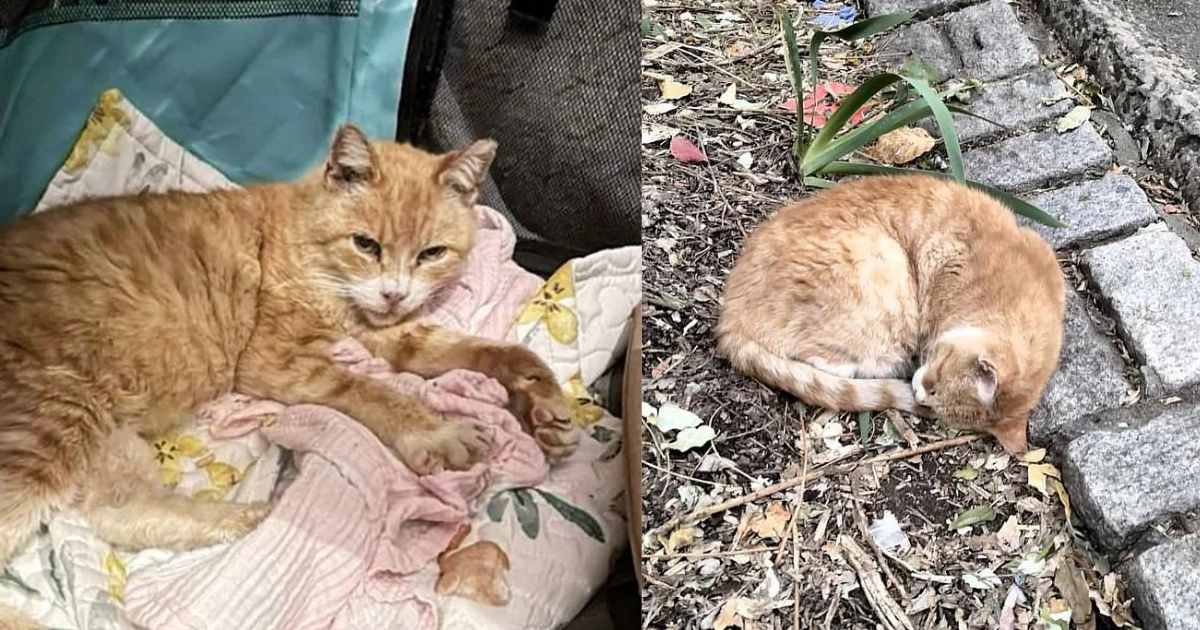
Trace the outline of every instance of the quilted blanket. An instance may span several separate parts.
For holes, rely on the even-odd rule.
[[[572,618],[607,577],[613,557],[625,546],[625,473],[621,422],[602,409],[590,388],[618,357],[628,334],[629,314],[640,299],[640,247],[604,251],[568,263],[545,282],[524,273],[492,274],[487,281],[461,284],[425,315],[432,320],[476,334],[524,343],[546,358],[569,393],[575,422],[586,433],[578,452],[537,483],[488,484],[471,500],[465,519],[437,559],[414,568],[404,578],[432,593],[428,609],[439,628],[554,628]],[[126,589],[144,577],[229,551],[224,545],[180,555],[157,549],[132,554],[99,541],[76,514],[57,514],[0,574],[0,603],[17,607],[49,628],[134,629],[125,611]],[[173,189],[204,190],[235,185],[173,142],[114,89],[103,94],[73,151],[47,188],[37,212],[83,197]],[[164,484],[178,492],[216,500],[252,501],[281,496],[298,478],[291,451],[279,444],[296,445],[260,426],[261,409],[240,413],[241,425],[230,425],[229,409],[216,406],[201,410],[192,426],[148,441]],[[481,240],[471,257],[496,269],[511,264],[512,228],[496,213],[480,208]],[[360,603],[342,610],[340,628],[417,627],[413,618],[380,619],[378,610]],[[200,618],[174,627],[213,628]],[[209,430],[215,419],[223,419],[217,432]],[[175,584],[187,590],[186,577]]]

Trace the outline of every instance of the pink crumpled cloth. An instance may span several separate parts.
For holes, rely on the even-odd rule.
[[[393,372],[387,362],[370,356],[358,342],[346,339],[335,347],[333,358],[347,369],[377,377],[440,413],[463,418],[488,428],[495,444],[489,459],[466,471],[416,476],[363,426],[333,409],[311,405],[291,406],[234,395],[215,402],[197,414],[215,436],[227,437],[259,429],[267,439],[297,452],[297,474],[269,516],[254,532],[233,544],[179,555],[170,561],[131,573],[125,591],[126,612],[132,622],[151,628],[245,630],[343,628],[410,628],[432,630],[438,626],[433,587],[436,572],[425,571],[471,514],[476,500],[489,486],[534,485],[546,477],[547,465],[539,448],[504,407],[508,398],[502,386],[481,374],[458,369],[434,379]],[[540,280],[510,261],[514,241],[510,225],[493,210],[479,206],[481,229],[461,280],[438,297],[426,319],[481,336],[502,339]],[[261,423],[268,414],[275,414],[275,422]]]

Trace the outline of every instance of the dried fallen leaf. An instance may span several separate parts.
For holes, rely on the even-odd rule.
[[[641,145],[650,144],[660,142],[673,137],[681,131],[676,128],[655,123],[650,123],[642,127],[641,134]]]
[[[878,162],[891,165],[908,163],[930,151],[936,143],[926,129],[906,127],[881,135],[873,145],[864,150],[865,154]]]
[[[959,514],[952,522],[950,528],[954,530],[993,520],[997,514],[995,510],[989,505],[985,505],[969,509]]]
[[[1047,494],[1047,485],[1046,480],[1048,476],[1057,479],[1061,479],[1061,474],[1056,467],[1051,464],[1032,464],[1028,466],[1028,484],[1037,489],[1043,494]]]
[[[686,428],[678,432],[674,440],[663,445],[663,448],[672,450],[685,451],[708,444],[715,436],[716,432],[711,426],[705,425],[697,427]]]
[[[648,115],[660,115],[665,114],[673,110],[677,107],[674,103],[666,102],[658,102],[656,103],[649,104],[643,107],[644,112]]]
[[[1064,508],[1065,516],[1069,520],[1071,516],[1071,509],[1068,495],[1062,483],[1058,479],[1048,478],[1046,486],[1057,493]]]
[[[781,502],[776,501],[769,504],[764,513],[750,522],[749,529],[762,538],[768,538],[781,539],[787,527],[790,517],[790,513]]]
[[[984,568],[972,573],[963,574],[963,581],[971,588],[978,590],[988,590],[1000,586],[1001,580],[991,568]]]
[[[751,45],[743,41],[737,41],[725,49],[728,57],[739,57],[750,53],[753,49]]]
[[[684,163],[707,163],[708,159],[701,150],[692,143],[681,136],[676,136],[671,139],[670,146],[670,151],[673,157]]]
[[[702,424],[701,420],[697,415],[678,406],[672,403],[666,403],[660,407],[657,413],[657,417],[654,423],[661,432],[668,432],[698,426]]]
[[[1002,550],[1010,553],[1018,550],[1021,545],[1021,538],[1018,526],[1019,522],[1016,515],[1009,517],[1001,528],[996,533],[997,540]]]
[[[667,553],[673,553],[682,548],[695,542],[699,529],[695,527],[683,527],[672,532],[669,536],[664,546]]]
[[[685,97],[692,93],[693,88],[689,85],[679,83],[670,77],[666,77],[666,79],[660,82],[660,90],[662,98],[669,100],[676,100]]]
[[[1026,453],[1020,456],[1020,461],[1027,463],[1038,463],[1042,461],[1046,454],[1046,448],[1038,448],[1026,452]]]
[[[1091,109],[1085,106],[1080,105],[1075,107],[1057,121],[1055,126],[1056,132],[1061,133],[1078,128],[1088,121],[1091,113]]]
[[[737,613],[737,600],[740,598],[732,598],[723,605],[713,623],[714,630],[725,630],[732,627],[743,628],[743,620]]]
[[[1087,583],[1082,572],[1077,569],[1070,557],[1062,557],[1055,573],[1054,583],[1065,600],[1071,612],[1072,619],[1076,625],[1082,624],[1088,620],[1092,615],[1091,601],[1088,595]]]
[[[1025,602],[1026,598],[1018,585],[1015,583],[1010,585],[1001,612],[997,630],[1014,630],[1015,622],[1015,608],[1016,604]]]
[[[754,627],[749,622],[757,619],[770,611],[774,608],[774,602],[769,600],[758,600],[747,597],[733,597],[724,604],[713,623],[713,630],[723,630],[734,627],[748,629]]]

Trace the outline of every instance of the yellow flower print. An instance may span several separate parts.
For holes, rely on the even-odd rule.
[[[214,460],[200,465],[206,473],[213,488],[198,491],[193,495],[197,498],[209,500],[221,500],[242,477],[242,473],[234,467],[222,462]]]
[[[116,143],[119,136],[113,136],[111,132],[117,127],[128,129],[131,124],[129,116],[120,106],[123,97],[120,91],[114,88],[110,88],[101,94],[96,105],[90,113],[86,124],[64,164],[66,172],[75,172],[86,165],[96,150],[101,150],[110,155],[116,155],[119,148]]]
[[[548,279],[530,302],[524,308],[518,318],[518,324],[526,324],[538,321],[544,322],[552,338],[560,344],[573,344],[577,336],[578,321],[574,312],[562,302],[574,296],[574,288],[570,265],[564,265]]]
[[[206,454],[207,450],[202,441],[197,437],[185,434],[163,436],[153,442],[154,454],[159,477],[163,484],[168,487],[175,487],[181,481],[183,474],[183,469],[181,461],[183,457],[196,458]]]
[[[123,602],[124,589],[127,579],[126,567],[122,561],[110,550],[105,559],[104,564],[104,569],[109,577],[107,589],[108,594],[116,601]]]
[[[581,374],[577,372],[568,380],[566,389],[574,425],[585,430],[605,416],[605,411],[596,401],[594,397],[583,384]]]

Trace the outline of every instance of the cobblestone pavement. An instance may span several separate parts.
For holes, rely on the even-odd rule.
[[[1070,104],[1045,102],[1064,90],[1057,77],[1043,69],[1040,52],[1048,50],[1047,32],[1034,15],[1019,16],[1004,0],[866,0],[870,15],[917,9],[922,20],[897,30],[880,44],[880,51],[902,58],[912,55],[930,63],[944,80],[953,77],[983,80],[987,87],[969,107],[1012,128],[1008,130],[960,117],[967,177],[1020,193],[1070,226],[1059,230],[1038,229],[1067,259],[1076,260],[1083,279],[1069,295],[1063,355],[1059,368],[1030,424],[1031,441],[1050,448],[1059,459],[1073,505],[1085,525],[1129,577],[1142,619],[1150,628],[1200,630],[1200,534],[1173,534],[1200,506],[1200,278],[1200,262],[1192,248],[1199,240],[1186,224],[1169,220],[1130,176],[1110,171],[1115,154],[1092,123],[1060,135],[1052,126]],[[1129,392],[1141,389],[1141,399],[1131,403]]]

